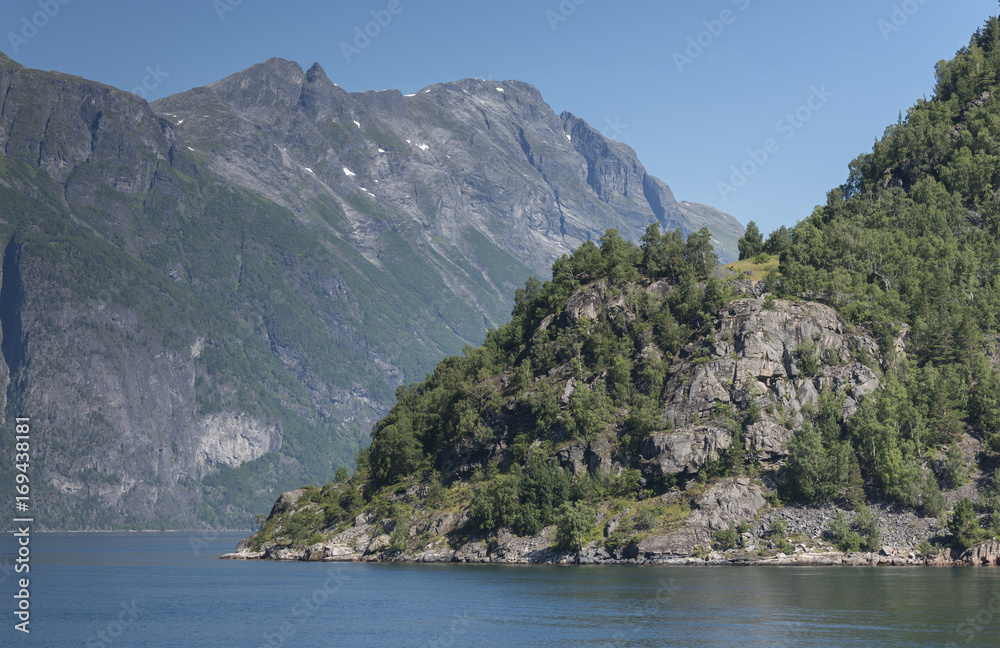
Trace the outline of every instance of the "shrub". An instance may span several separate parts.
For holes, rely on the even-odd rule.
[[[945,476],[949,488],[953,489],[961,486],[967,481],[968,475],[968,467],[965,461],[965,458],[958,444],[952,442],[946,456],[945,471]]]
[[[635,498],[639,495],[641,488],[640,481],[642,477],[640,469],[628,468],[623,470],[620,474],[612,479],[611,490],[611,494],[616,497]]]
[[[322,536],[314,530],[320,527],[321,512],[313,510],[300,509],[285,518],[281,522],[280,536],[288,540],[295,548],[302,548],[322,541]]]
[[[937,555],[938,549],[931,544],[928,540],[924,539],[919,544],[916,548],[919,553],[923,556],[928,557]]]
[[[646,507],[639,511],[635,518],[635,528],[640,531],[648,531],[654,529],[658,524],[658,517],[652,508]]]
[[[1000,534],[1000,474],[995,472],[989,483],[980,498],[978,504],[981,510],[985,515],[986,528],[992,535]]]
[[[841,511],[830,525],[830,531],[834,545],[841,551],[846,553],[859,551],[861,544],[861,539],[859,535],[852,530],[845,514]]]
[[[439,508],[444,502],[446,490],[441,480],[438,472],[434,471],[430,477],[425,498],[427,505],[433,508]]]
[[[494,485],[481,487],[476,492],[468,509],[469,523],[472,529],[485,533],[490,533],[502,527],[512,527],[518,519],[520,512],[519,498],[520,480],[518,475],[505,475],[498,477]]]
[[[613,404],[607,393],[603,382],[598,382],[596,386],[592,389],[583,384],[578,384],[570,399],[570,414],[567,426],[574,438],[592,439],[598,435],[613,418]]]
[[[803,375],[807,377],[812,377],[817,375],[819,371],[819,361],[817,355],[817,347],[815,343],[810,342],[800,344],[794,349],[793,354],[796,359],[797,364]]]
[[[858,510],[850,527],[862,538],[861,548],[866,551],[877,551],[881,542],[881,535],[875,517],[867,507],[862,505]]]
[[[616,551],[624,547],[634,535],[635,529],[631,521],[623,520],[613,532],[609,534],[604,543],[605,547],[612,551]]]
[[[582,550],[585,538],[593,528],[595,517],[594,510],[582,502],[564,502],[560,507],[556,516],[556,541],[559,548]]]
[[[401,552],[405,550],[410,537],[408,524],[401,520],[397,520],[396,526],[390,535],[390,541],[389,550],[396,552]]]
[[[542,383],[535,395],[532,406],[532,412],[536,418],[537,430],[539,434],[544,434],[556,426],[559,420],[560,410],[558,398],[559,395],[556,387],[548,383]]]
[[[875,517],[867,507],[861,505],[853,520],[849,521],[843,511],[839,512],[837,516],[830,526],[830,534],[835,545],[842,552],[875,551],[881,542],[881,535]]]
[[[740,548],[741,549],[745,547],[745,542],[741,534],[746,532],[748,526],[745,521],[741,521],[738,525],[731,524],[728,528],[719,530],[715,532],[716,547],[724,551],[727,550]]]
[[[936,479],[932,473],[927,472],[921,484],[920,497],[920,510],[923,515],[930,517],[937,517],[943,514],[945,510],[945,500]]]
[[[952,534],[952,546],[962,550],[970,548],[982,539],[983,533],[976,517],[973,505],[969,499],[963,497],[956,506],[948,523],[949,530]]]
[[[518,395],[522,394],[533,382],[533,373],[530,358],[527,358],[519,364],[511,377],[511,385]]]
[[[775,547],[778,551],[787,555],[793,554],[795,551],[795,546],[786,538],[782,537],[775,540]]]

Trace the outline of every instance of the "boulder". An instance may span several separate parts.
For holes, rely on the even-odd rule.
[[[961,554],[959,558],[959,562],[971,565],[991,566],[1000,565],[1000,541],[994,540],[971,547]]]
[[[454,554],[452,558],[453,562],[476,563],[489,562],[488,549],[486,543],[479,541],[467,543],[461,546]]]
[[[640,464],[644,473],[665,475],[683,473],[694,474],[709,461],[717,458],[720,451],[730,448],[732,437],[726,429],[708,426],[692,426],[667,432],[653,433],[640,443]]]
[[[383,534],[373,538],[364,551],[364,555],[369,555],[376,554],[387,549],[391,543],[391,539],[389,535]]]
[[[695,508],[685,521],[680,529],[669,533],[654,535],[643,540],[632,549],[635,556],[650,561],[656,561],[692,555],[699,546],[702,550],[711,549],[715,531],[727,528],[742,521],[753,521],[765,504],[762,487],[746,478],[726,478],[714,484],[694,501]]]

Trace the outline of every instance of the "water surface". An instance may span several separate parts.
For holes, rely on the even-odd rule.
[[[260,646],[413,647],[417,646],[690,647],[881,647],[1000,646],[1000,569],[979,568],[727,567],[597,567],[336,564],[223,561],[216,557],[233,548],[240,535],[143,534],[43,534],[32,538],[30,637],[13,630],[17,575],[2,565],[12,563],[15,546],[7,536],[0,543],[0,588],[4,609],[0,646]]]

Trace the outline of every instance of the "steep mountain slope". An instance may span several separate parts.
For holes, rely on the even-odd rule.
[[[375,261],[384,245],[379,239],[392,228],[423,237],[431,250],[447,258],[453,247],[470,256],[482,238],[514,255],[535,273],[545,274],[554,259],[613,227],[636,239],[649,222],[659,221],[686,234],[706,226],[718,233],[717,251],[725,259],[734,258],[735,240],[743,233],[738,223],[723,213],[684,211],[664,183],[648,174],[629,147],[605,138],[570,112],[557,117],[535,88],[517,81],[493,82],[472,79],[433,85],[407,98],[395,90],[349,94],[331,82],[317,63],[304,73],[295,62],[273,59],[208,86],[156,101],[152,107],[175,125],[179,137],[212,171],[301,215],[341,212],[344,222],[332,225]],[[462,270],[443,266],[451,281],[463,283]]]
[[[735,243],[745,234],[745,228],[725,213],[710,206],[682,200],[678,205],[679,210],[691,223],[713,223],[709,228],[713,235],[712,243],[719,256],[720,262],[724,264],[737,260],[739,256],[739,251]]]
[[[393,93],[344,94],[314,66],[307,75],[294,63],[271,61],[204,88],[161,101],[155,110],[138,97],[84,79],[26,69],[0,54],[0,229],[4,246],[0,302],[5,416],[31,415],[38,431],[32,466],[38,517],[47,528],[171,527],[244,524],[273,500],[275,492],[305,481],[327,479],[367,442],[370,425],[389,410],[396,386],[419,378],[441,357],[456,352],[508,317],[512,289],[574,244],[611,224],[633,234],[660,211],[632,196],[645,184],[657,205],[673,205],[667,186],[647,176],[627,147],[602,140],[576,120],[572,127],[590,147],[560,151],[576,175],[544,180],[529,158],[548,172],[549,156],[540,143],[562,125],[531,88],[513,82],[505,92],[522,112],[494,106],[480,130],[459,128],[472,105],[434,106],[431,92],[416,100]],[[394,129],[395,120],[411,134],[412,148]],[[10,465],[0,467],[2,483],[12,478]],[[519,134],[511,152],[505,149],[511,132]],[[9,434],[0,439],[0,449],[11,450]],[[606,190],[602,198],[586,179]]]

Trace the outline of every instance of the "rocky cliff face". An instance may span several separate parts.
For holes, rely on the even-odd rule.
[[[699,348],[700,352],[685,359],[666,389],[672,393],[668,414],[678,428],[669,435],[650,438],[673,447],[692,447],[691,455],[682,455],[694,473],[715,450],[729,447],[729,438],[724,430],[696,425],[694,421],[711,417],[717,404],[732,404],[741,412],[756,406],[758,420],[746,429],[746,450],[760,460],[781,459],[793,430],[801,426],[803,408],[817,405],[819,393],[828,388],[844,395],[843,416],[845,420],[856,410],[860,399],[881,386],[877,371],[859,361],[862,354],[878,358],[878,346],[869,336],[850,331],[831,308],[817,303],[795,303],[783,300],[766,301],[763,297],[733,301],[717,320],[715,342]],[[643,456],[653,466],[662,454],[651,448]],[[669,441],[678,435],[685,435],[698,443]]]
[[[688,229],[718,224],[722,241],[739,226],[730,217],[684,218],[665,185],[647,175],[628,147],[604,140],[578,119],[553,114],[536,90],[524,84],[468,81],[437,85],[410,98],[393,91],[346,94],[316,66],[305,72],[296,64],[275,59],[208,86],[149,104],[137,97],[85,79],[26,69],[0,54],[0,231],[4,240],[0,308],[3,358],[0,375],[6,414],[30,415],[44,433],[34,454],[39,516],[51,528],[236,526],[271,503],[275,491],[328,478],[366,442],[371,425],[389,410],[396,386],[420,378],[441,357],[458,351],[510,316],[510,294],[533,272],[545,272],[554,257],[614,226],[631,235],[657,218]],[[4,464],[0,482],[13,475]]]
[[[678,474],[690,478],[732,446],[734,429],[718,411],[729,406],[741,421],[753,410],[755,419],[741,436],[746,452],[757,461],[772,463],[787,456],[787,443],[803,421],[803,409],[816,406],[820,393],[826,388],[845,396],[842,415],[845,420],[857,409],[860,398],[880,388],[878,345],[865,333],[850,331],[830,307],[818,303],[768,299],[763,296],[733,300],[715,319],[707,336],[695,336],[673,360],[665,389],[667,395],[663,413],[672,424],[670,431],[652,432],[641,441],[636,458],[614,453],[617,440],[612,436],[572,442],[556,453],[562,465],[577,474],[601,468],[617,471],[631,466],[634,460],[647,479]],[[486,445],[464,438],[446,453],[443,465],[445,474],[466,476],[494,461],[501,462],[519,428],[530,423],[520,402],[512,399],[502,409],[495,426],[504,430],[499,444]],[[627,306],[623,292],[608,291],[605,282],[598,282],[570,297],[559,319],[565,324],[597,319],[600,312],[616,312],[622,320],[635,322],[641,316]],[[567,363],[551,374],[566,406],[574,390],[586,386]],[[663,358],[664,352],[652,343],[640,355]],[[649,285],[647,292],[670,292],[663,283]],[[543,327],[556,320],[548,318]]]

